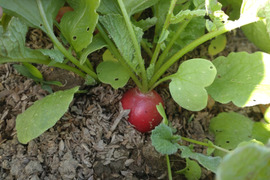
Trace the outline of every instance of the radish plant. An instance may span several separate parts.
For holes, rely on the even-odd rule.
[[[165,81],[169,81],[169,90],[174,100],[183,108],[193,111],[199,111],[206,107],[209,94],[217,101],[222,103],[233,102],[240,107],[270,102],[269,85],[269,54],[259,52],[252,54],[242,53],[233,53],[226,57],[219,57],[212,62],[200,57],[184,61],[180,58],[205,42],[234,29],[260,20],[269,18],[269,12],[266,5],[258,2],[255,7],[252,0],[243,1],[240,18],[235,21],[228,20],[228,16],[222,11],[222,5],[215,0],[140,0],[136,1],[128,0],[88,0],[84,1],[66,0],[66,3],[74,10],[64,13],[59,25],[55,19],[60,8],[66,5],[64,0],[53,1],[49,0],[31,0],[27,1],[11,0],[0,0],[0,5],[4,11],[4,16],[2,20],[0,43],[1,47],[0,63],[37,63],[62,68],[73,72],[84,78],[87,84],[92,85],[99,82],[106,83],[117,89],[125,86],[131,78],[136,86],[135,90],[127,91],[128,95],[124,95],[122,100],[123,108],[131,110],[129,120],[139,130],[143,126],[143,132],[149,131],[162,120],[157,114],[156,105],[163,102],[159,95],[153,90]],[[26,143],[38,136],[55,124],[68,108],[68,106],[79,87],[68,90],[56,92],[39,101],[17,117],[16,124],[17,133],[20,143]],[[54,44],[54,49],[39,49],[35,50],[25,47],[25,38],[28,27],[39,28],[47,34]],[[102,48],[107,48],[109,53],[103,56],[103,60],[95,69],[87,55]],[[165,74],[169,68],[178,61],[182,61],[176,73]],[[42,80],[42,76],[33,68],[26,68],[29,74]],[[53,27],[57,27],[60,31],[62,40],[67,46],[60,42],[53,31]],[[43,109],[54,112],[51,118],[44,114]],[[143,109],[138,106],[145,108],[135,114],[133,109]]]
[[[270,129],[270,124],[259,122],[255,122],[248,118],[240,114],[233,112],[225,112],[221,113],[216,117],[212,118],[210,122],[210,130],[215,136],[215,141],[214,143],[206,139],[203,142],[177,135],[172,127],[170,127],[170,123],[167,118],[164,110],[162,104],[158,104],[157,108],[163,119],[162,123],[153,130],[151,136],[152,144],[158,152],[166,156],[168,171],[168,179],[172,179],[173,174],[183,174],[188,180],[201,178],[201,169],[200,165],[216,174],[216,179],[223,180],[235,179],[237,176],[237,179],[268,179],[270,167],[269,164],[270,151],[269,147]],[[172,173],[169,157],[169,155],[178,153],[178,149],[181,151],[180,156],[186,160],[186,166],[184,169],[178,170]],[[194,144],[207,147],[207,154],[198,153],[194,152]],[[190,147],[183,144],[183,142],[191,143]]]

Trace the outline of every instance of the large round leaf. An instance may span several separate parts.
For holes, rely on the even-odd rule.
[[[170,91],[173,98],[179,105],[186,109],[194,111],[198,111],[206,107],[207,103],[208,95],[205,87],[209,86],[213,82],[216,75],[216,70],[214,66],[210,61],[203,59],[194,59],[183,62],[180,66],[177,72],[172,76],[172,80],[169,86]]]
[[[216,66],[218,74],[213,84],[209,87],[207,89],[210,95],[217,101],[223,103],[227,103],[231,101],[236,105],[240,107],[256,105],[257,104],[265,104],[270,103],[270,55],[262,52],[258,52],[251,54],[244,52],[237,53],[232,53],[227,57],[220,56],[212,62]]]

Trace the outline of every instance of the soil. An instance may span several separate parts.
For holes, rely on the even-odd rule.
[[[32,105],[35,101],[49,94],[33,81],[22,76],[15,71],[11,64],[0,65],[0,179],[10,180],[14,179],[23,180],[29,179],[34,180],[42,179],[46,180],[73,179],[83,180],[124,179],[130,180],[161,179],[167,179],[167,168],[164,156],[155,151],[151,144],[150,133],[143,134],[138,132],[127,122],[128,112],[122,109],[119,101],[126,90],[134,86],[131,81],[126,88],[115,90],[108,85],[102,84],[94,86],[85,86],[80,78],[69,72],[55,68],[43,66],[38,66],[47,80],[57,80],[66,85],[62,88],[66,89],[80,84],[82,89],[88,92],[76,95],[68,110],[58,123],[39,137],[24,145],[19,143],[16,136],[15,122],[16,116]],[[165,107],[168,118],[179,135],[199,140],[209,139],[214,140],[208,129],[210,119],[214,117],[220,112],[229,111],[235,111],[250,117],[255,120],[260,120],[263,116],[258,106],[247,108],[238,108],[231,104],[222,105],[210,99],[208,107],[199,112],[193,112],[180,108],[172,99],[168,91],[168,84],[164,82],[157,90],[162,96],[165,101]],[[234,51],[242,51],[253,52],[257,50],[243,35],[240,30],[227,33],[228,42],[225,50],[217,56],[224,55]],[[51,44],[49,39],[39,30],[30,30],[27,45],[33,48],[50,48]],[[208,56],[207,49],[209,41],[182,58],[187,59],[198,57],[215,58]],[[173,171],[185,168],[185,160],[180,158],[178,153],[170,157]],[[203,172],[202,179],[214,179],[214,175],[202,167]],[[207,148],[199,146],[194,146],[196,152],[205,153]],[[185,179],[182,175],[173,174],[174,179]],[[174,72],[179,67],[175,64],[168,73]],[[91,56],[92,59],[97,59],[101,56],[97,53]]]

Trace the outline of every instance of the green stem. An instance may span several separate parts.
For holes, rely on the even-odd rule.
[[[164,156],[166,157],[166,161],[168,170],[168,179],[171,180],[172,180],[172,175],[171,168],[170,164],[169,155]]]
[[[108,45],[108,48],[112,54],[116,57],[121,64],[127,71],[134,82],[139,89],[143,88],[141,83],[137,77],[133,72],[133,71],[129,65],[126,62],[119,52],[114,44],[108,36],[101,25],[98,22],[97,27],[99,31],[99,32]]]
[[[174,74],[173,74],[169,76],[167,76],[159,80],[154,84],[152,84],[154,85],[150,87],[149,90],[150,91],[156,87],[160,84],[165,81],[171,80],[171,78],[172,78]]]
[[[147,45],[145,41],[142,39],[141,44],[142,48],[143,48],[150,58],[152,58],[153,54],[151,50]]]
[[[139,65],[141,73],[142,83],[142,87],[140,90],[143,92],[147,92],[148,90],[148,81],[144,64],[144,60],[142,58],[141,54],[141,50],[140,45],[137,40],[133,27],[129,17],[125,8],[125,6],[122,0],[118,0],[118,3],[121,10],[127,27],[130,35],[130,37],[134,46],[135,50],[135,56]]]
[[[3,63],[19,62],[24,63],[24,62],[33,63],[48,65],[50,64],[51,60],[32,59],[27,58],[25,59],[11,59],[13,60],[8,59],[5,61],[4,59],[2,62],[2,59],[0,64]],[[56,63],[49,66],[51,66],[56,67],[67,70],[73,72],[78,75],[82,77],[83,78],[85,78],[85,73],[82,72],[76,68],[69,66],[65,64],[60,63]]]
[[[160,56],[156,64],[155,68],[156,70],[159,69],[164,62],[164,61],[168,54],[171,48],[174,44],[177,39],[186,27],[191,20],[191,19],[187,20],[186,20],[178,29],[171,40],[170,41],[168,45],[167,45],[165,49]]]
[[[59,41],[54,34],[52,29],[49,24],[41,2],[41,0],[36,0],[37,2],[40,13],[40,15],[43,21],[44,28],[46,29],[47,33],[47,34],[50,38],[54,44],[65,56],[66,57],[74,64],[79,68],[91,76],[96,80],[97,80],[97,76],[95,72],[91,70],[87,67],[80,64],[78,60],[72,56],[72,54],[68,52],[65,48]]]
[[[172,0],[170,5],[169,10],[166,17],[161,33],[161,36],[160,36],[154,52],[151,60],[150,64],[155,64],[157,59],[158,58],[161,47],[162,42],[160,42],[163,37],[163,36],[165,33],[170,23],[170,20],[173,13],[173,10],[177,1],[178,0]]]
[[[152,87],[161,76],[177,61],[184,55],[198,46],[207,41],[217,36],[237,28],[251,23],[255,22],[259,20],[259,18],[256,18],[252,19],[240,19],[236,21],[232,21],[224,25],[225,26],[215,31],[211,32],[208,33],[195,40],[180,50],[174,55],[165,63],[161,66],[159,70],[154,74],[149,83],[149,87]]]
[[[230,151],[226,149],[220,147],[212,144],[206,143],[192,139],[187,138],[185,137],[181,137],[181,141],[182,140],[196,144],[209,147],[212,148],[214,148],[222,151],[226,153],[229,153]]]

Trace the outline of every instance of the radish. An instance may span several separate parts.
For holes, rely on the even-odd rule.
[[[58,12],[57,17],[56,15],[56,20],[59,24],[63,16],[66,12],[73,11],[73,8],[68,6],[64,6],[63,8],[62,6]]]
[[[157,110],[156,107],[161,102],[164,106],[164,103],[161,97],[157,92],[153,90],[147,93],[142,93],[138,88],[134,88],[129,90],[123,95],[121,101],[123,108],[124,109],[129,109],[130,111],[128,121],[139,131],[143,133],[146,132],[150,131],[155,128],[155,126],[159,125],[162,120],[162,117]]]

